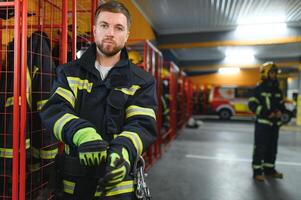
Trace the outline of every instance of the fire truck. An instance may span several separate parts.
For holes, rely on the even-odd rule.
[[[217,114],[221,120],[228,120],[232,118],[230,117],[237,116],[245,116],[254,117],[254,114],[249,110],[248,105],[248,99],[252,94],[254,87],[248,87],[226,86],[214,86],[210,91],[209,95],[207,111],[211,114]],[[287,124],[293,116],[294,118],[296,114],[296,103],[292,100],[286,99],[284,103],[286,109],[282,117],[282,121]]]

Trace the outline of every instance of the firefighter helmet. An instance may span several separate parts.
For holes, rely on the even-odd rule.
[[[140,54],[136,51],[129,51],[128,54],[129,60],[134,64],[139,64],[143,62],[143,60]]]
[[[278,69],[275,63],[273,62],[267,62],[263,64],[262,65],[260,68],[260,75],[262,80],[265,79],[267,79],[269,75],[269,74],[271,71],[275,71],[277,74],[278,70]]]

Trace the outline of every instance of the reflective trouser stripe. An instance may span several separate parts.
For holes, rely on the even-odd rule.
[[[137,133],[128,131],[123,131],[122,133],[117,136],[120,137],[125,137],[131,140],[131,141],[135,147],[138,155],[142,155],[143,149],[143,144],[141,139]]]
[[[0,157],[5,158],[13,158],[13,149],[11,148],[0,148]],[[26,149],[29,149],[30,147],[30,139],[26,139]]]
[[[134,181],[130,180],[132,181],[125,181],[118,184],[110,189],[103,195],[102,194],[102,193],[98,191],[99,189],[99,185],[97,188],[97,192],[96,190],[95,196],[111,196],[127,193],[133,192],[134,190]]]
[[[64,180],[63,181],[63,190],[64,192],[72,195],[74,192],[75,187],[75,183],[70,181]]]
[[[74,119],[78,119],[78,117],[74,115],[67,113],[65,114],[55,122],[53,130],[55,136],[58,140],[62,141],[62,131],[64,126],[70,121]]]
[[[101,191],[99,191],[100,189],[99,185],[98,185],[94,196],[96,197],[105,196],[112,196],[127,193],[133,192],[134,190],[134,181],[132,180],[128,181],[125,181],[118,184],[117,185],[106,189],[108,190],[103,196]],[[63,188],[64,192],[73,195],[74,193],[76,183],[71,181],[63,180]]]
[[[131,96],[135,94],[138,89],[140,89],[140,86],[138,85],[133,85],[129,88],[116,88],[114,89],[122,92],[125,94],[130,95],[131,95]]]
[[[140,107],[140,106],[133,105],[126,108],[126,118],[127,118],[138,115],[147,116],[154,118],[156,121],[156,115],[153,109],[149,108]]]
[[[253,169],[262,169],[262,165],[253,165]]]
[[[49,159],[54,159],[56,155],[58,152],[58,148],[50,150],[44,150],[40,149],[40,150],[36,148],[33,147],[32,150],[33,157],[37,158],[46,159],[44,160]]]
[[[275,165],[271,163],[263,163],[263,166],[266,167],[270,168],[274,168]]]

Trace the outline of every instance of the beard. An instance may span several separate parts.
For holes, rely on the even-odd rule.
[[[104,42],[96,42],[96,45],[99,51],[103,54],[108,57],[111,57],[115,55],[121,51],[121,49],[125,48],[124,47],[123,45],[119,45],[118,47],[114,41],[114,47],[112,48],[113,47],[107,48],[104,44]]]

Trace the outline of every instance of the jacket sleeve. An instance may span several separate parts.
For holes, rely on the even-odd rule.
[[[157,103],[156,86],[154,78],[152,76],[151,80],[142,87],[135,93],[134,97],[129,100],[126,106],[125,117],[125,123],[122,128],[122,132],[111,142],[112,145],[117,144],[125,146],[128,150],[130,154],[130,160],[132,161],[136,160],[138,156],[148,149],[149,145],[153,143],[156,138],[156,114]]]
[[[66,144],[70,145],[74,145],[72,141],[74,134],[78,131],[96,131],[94,127],[91,123],[86,120],[79,118],[76,114],[75,110],[76,100],[75,95],[72,91],[68,84],[67,78],[64,72],[64,67],[60,65],[57,69],[56,75],[57,73],[56,79],[53,84],[51,95],[49,99],[43,107],[40,113],[41,118],[43,123],[47,130],[55,136],[59,140]]]
[[[248,105],[250,110],[259,118],[267,118],[271,112],[271,110],[267,108],[265,101],[264,103],[261,97],[260,99],[261,92],[259,87],[256,87],[254,90],[253,95],[249,98]]]

